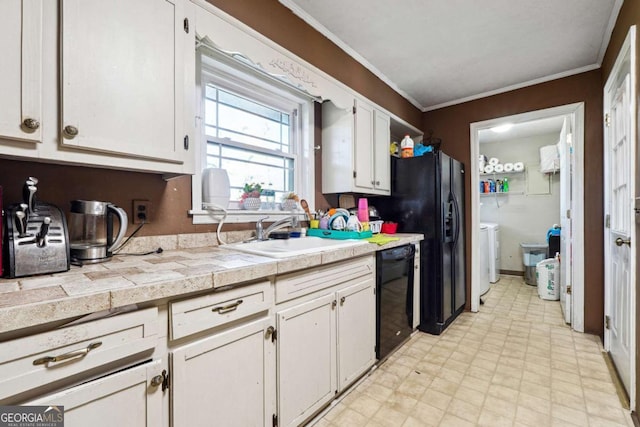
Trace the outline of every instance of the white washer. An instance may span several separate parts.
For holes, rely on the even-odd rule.
[[[500,278],[500,261],[501,257],[500,242],[500,228],[498,223],[481,223],[481,225],[487,226],[488,230],[489,254],[489,280],[492,284],[498,282]]]
[[[489,249],[488,232],[488,228],[485,224],[480,224],[480,295],[483,295],[488,292],[490,288],[489,273]]]

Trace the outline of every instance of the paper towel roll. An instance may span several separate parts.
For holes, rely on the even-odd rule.
[[[499,159],[494,157],[493,157],[489,159],[489,165],[493,165],[494,166],[498,164],[499,163]]]
[[[524,170],[524,164],[521,162],[516,162],[514,165],[514,169],[512,169],[516,172],[520,172]]]
[[[504,166],[504,172],[512,172],[514,168],[514,164],[512,163],[505,163]]]
[[[494,166],[490,164],[484,167],[484,173],[493,173],[494,171]]]
[[[504,166],[501,164],[496,164],[494,167],[494,171],[497,173],[502,173],[504,170]]]

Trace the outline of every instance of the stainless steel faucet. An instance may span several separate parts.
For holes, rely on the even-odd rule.
[[[256,240],[267,240],[270,233],[279,229],[284,228],[289,226],[293,227],[297,227],[298,223],[298,218],[295,216],[290,216],[279,220],[275,222],[269,226],[265,230],[263,226],[262,221],[270,217],[266,217],[259,219],[256,223]]]

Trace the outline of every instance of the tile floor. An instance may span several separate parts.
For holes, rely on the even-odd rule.
[[[628,411],[623,409],[601,352],[602,346],[598,337],[571,331],[563,322],[559,302],[539,300],[534,286],[526,285],[521,277],[503,276],[484,298],[485,302],[479,313],[464,313],[440,336],[418,333],[317,421],[313,427],[369,427],[476,426],[633,426]]]

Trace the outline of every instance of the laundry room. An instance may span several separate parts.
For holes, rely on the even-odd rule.
[[[559,250],[559,229],[561,222],[561,184],[559,144],[565,117],[559,116],[512,125],[508,124],[481,130],[479,134],[480,206],[479,210],[481,267],[480,294],[486,298],[491,286],[499,281],[501,274],[523,276],[527,284],[536,285],[536,263],[554,257]]]

